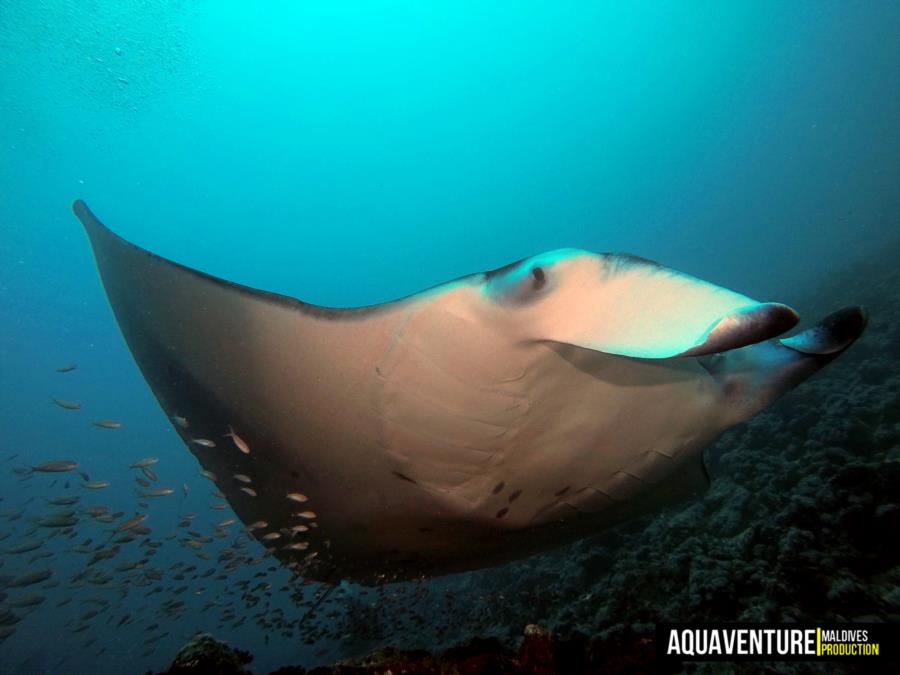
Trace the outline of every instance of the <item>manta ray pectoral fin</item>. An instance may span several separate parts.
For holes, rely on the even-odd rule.
[[[307,324],[305,304],[297,300],[235,284],[160,257],[117,236],[96,217],[82,200],[76,200],[71,207],[90,238],[99,272],[116,319],[139,368],[168,416],[189,420],[190,427],[174,425],[192,451],[198,451],[191,438],[218,438],[232,425],[246,435],[253,422],[237,415],[261,407],[259,385],[252,373],[272,379],[272,373],[289,373],[297,367],[297,357],[292,357],[297,335],[302,334]],[[277,391],[273,378],[265,390]]]
[[[313,314],[317,313],[324,314],[334,310],[304,303],[294,298],[237,284],[169,260],[137,246],[116,235],[97,218],[84,201],[76,199],[72,204],[73,212],[80,221],[89,237],[101,276],[109,292],[109,282],[124,286],[138,284],[141,271],[146,271],[177,283],[183,288],[192,286],[201,291],[216,289],[221,292],[219,296],[236,303],[240,300],[281,305]],[[140,300],[138,295],[131,300]]]
[[[360,405],[365,389],[357,383],[370,376],[364,351],[391,333],[382,324],[386,312],[319,308],[291,298],[235,284],[162,258],[130,243],[107,229],[81,201],[74,201],[73,210],[89,235],[98,269],[112,309],[135,360],[168,418],[179,422],[173,427],[245,523],[265,519],[273,528],[289,525],[292,509],[284,494],[300,492],[307,496],[322,524],[346,503],[344,495],[329,487],[337,482],[323,477],[347,464],[335,448],[353,451],[349,440],[356,430],[351,423],[333,421],[346,405]],[[235,472],[252,477],[252,499],[231,477]],[[330,364],[338,362],[357,379],[331,376]],[[239,435],[241,443],[224,437],[228,432]]]
[[[233,377],[234,386],[221,387],[216,374],[233,362],[241,365],[270,366],[280,357],[271,345],[265,349],[253,343],[260,326],[287,332],[298,330],[300,301],[234,284],[163,258],[130,243],[107,228],[80,199],[71,207],[89,235],[99,272],[112,308],[126,341],[151,388],[168,413],[189,418],[186,408],[198,406],[200,402],[187,397],[179,382],[191,382],[194,396],[202,389],[207,393],[201,406],[229,394],[237,396],[246,385],[246,378]]]

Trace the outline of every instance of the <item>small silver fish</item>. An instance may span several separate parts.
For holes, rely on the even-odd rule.
[[[292,493],[287,493],[286,498],[291,501],[299,503],[303,503],[308,501],[308,497],[302,493],[296,492],[290,492]]]
[[[120,547],[118,546],[113,546],[113,547],[97,550],[92,557],[92,559],[86,565],[91,566],[100,561],[110,559],[119,553]]]
[[[52,398],[52,402],[58,406],[64,409],[71,410],[77,410],[82,407],[80,403],[74,401]]]
[[[3,552],[7,554],[18,554],[31,552],[39,548],[43,545],[43,541],[29,541],[18,545],[18,546],[4,550]]]
[[[160,460],[156,457],[147,457],[139,460],[129,465],[129,468],[138,468],[138,469],[151,466],[157,464]]]
[[[173,494],[175,490],[172,488],[157,488],[152,490],[139,492],[139,497],[158,497],[167,496]]]
[[[78,367],[77,363],[71,363],[67,365],[56,369],[56,372],[61,373],[66,373],[70,372],[74,370]]]
[[[36,606],[44,602],[45,598],[44,596],[32,594],[29,594],[15,599],[9,602],[10,606],[18,608],[24,608]]]
[[[179,427],[185,429],[189,427],[189,423],[187,419],[183,416],[173,415],[171,418]]]
[[[216,447],[215,442],[209,439],[203,438],[193,438],[192,443],[203,447],[212,448]]]
[[[83,482],[82,486],[88,489],[102,489],[110,486],[112,484],[108,481],[104,480],[97,480],[95,481]]]
[[[148,516],[145,514],[140,514],[119,524],[115,529],[114,532],[120,532],[128,530],[136,527],[140,525]]]
[[[246,441],[236,434],[231,426],[229,424],[229,432],[223,435],[226,437],[230,437],[234,443],[237,448],[244,454],[250,454],[250,448]]]
[[[11,588],[21,588],[45,581],[51,577],[53,573],[49,570],[42,570],[34,572],[28,573],[15,578],[7,586]]]
[[[73,516],[65,514],[59,514],[36,519],[35,523],[38,527],[53,528],[61,528],[72,527],[78,524],[78,519]]]
[[[78,467],[78,463],[72,460],[58,460],[56,461],[50,461],[30,467],[32,471],[53,473],[58,472],[65,472],[70,471]]]
[[[118,421],[110,419],[93,420],[92,424],[97,427],[107,429],[118,429],[122,427],[122,423]]]
[[[48,498],[46,500],[49,504],[61,506],[70,505],[77,503],[81,498],[77,496],[58,496],[60,497]]]
[[[295,551],[306,550],[309,546],[309,542],[294,542],[282,547],[282,550]]]

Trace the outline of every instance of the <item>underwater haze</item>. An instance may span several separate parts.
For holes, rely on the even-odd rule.
[[[161,671],[198,630],[254,653],[253,672],[329,663],[390,645],[439,651],[479,634],[514,644],[528,623],[596,636],[637,632],[661,620],[900,620],[900,561],[883,539],[899,525],[900,387],[895,364],[900,355],[900,276],[900,4],[892,2],[317,2],[1,0],[0,22],[0,672],[18,673]],[[317,607],[326,587],[298,579],[243,528],[206,478],[142,378],[109,307],[88,240],[70,207],[81,198],[119,235],[161,256],[231,281],[335,308],[383,303],[459,277],[562,247],[632,253],[763,301],[785,302],[811,322],[849,303],[868,306],[870,330],[841,360],[755,419],[724,435],[707,454],[713,487],[706,497],[554,551],[483,571],[371,588],[343,582]],[[34,469],[58,459],[78,462],[71,471]]]

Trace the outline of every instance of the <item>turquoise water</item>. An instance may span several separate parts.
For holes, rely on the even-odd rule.
[[[90,477],[113,483],[96,494],[78,488],[82,502],[135,511],[133,460],[158,455],[160,481],[179,490],[153,505],[154,538],[164,541],[185,511],[213,524],[229,513],[208,510],[208,488],[136,369],[110,311],[85,237],[69,209],[81,197],[120,235],[170,259],[240,283],[338,307],[382,302],[467,274],[561,247],[632,252],[756,298],[794,303],[839,269],[872,255],[898,234],[900,173],[900,8],[895,3],[779,2],[491,3],[89,2],[7,0],[0,5],[0,373],[0,512],[1,547],[46,536],[46,530],[28,536],[28,520],[43,511],[42,498],[64,493],[64,478],[40,474],[24,481],[11,468],[74,455]],[[72,582],[86,556],[69,550],[84,539],[105,540],[103,525],[79,526],[77,539],[56,536],[42,546],[54,555],[29,563],[30,554],[4,555],[0,575],[50,566],[59,585],[40,590],[44,603],[26,612],[3,643],[0,668],[7,672],[114,672],[162,669],[195,629],[204,629],[256,653],[255,669],[329,661],[381,643],[379,639],[342,648],[331,634],[310,645],[256,620],[278,608],[295,621],[317,588],[282,590],[291,575],[270,562],[225,579],[171,580],[173,563],[210,567],[187,548],[168,540],[151,563],[166,570],[162,593],[146,596],[157,584],[119,586],[132,573],[113,571],[106,583]],[[230,603],[229,587],[237,578],[272,584],[245,616],[220,623],[221,606],[198,612],[210,599]],[[187,594],[188,609],[165,613],[163,603]],[[67,411],[50,403],[50,397],[80,402],[82,411]],[[92,427],[96,417],[123,421],[119,431]],[[115,565],[146,557],[135,548],[119,555]],[[81,621],[96,596],[103,613]],[[71,374],[54,372],[72,361],[79,365]]]

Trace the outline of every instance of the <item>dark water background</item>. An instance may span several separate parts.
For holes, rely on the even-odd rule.
[[[124,237],[169,258],[229,279],[326,305],[351,306],[388,300],[449,279],[562,246],[633,252],[763,300],[788,301],[811,320],[864,292],[889,315],[897,279],[889,275],[900,214],[900,6],[890,2],[847,3],[386,3],[96,2],[5,0],[0,3],[0,475],[0,549],[48,534],[27,535],[29,519],[47,510],[43,497],[67,493],[132,514],[137,505],[130,462],[147,455],[159,456],[160,484],[192,489],[151,503],[152,538],[165,541],[181,513],[194,512],[206,528],[228,515],[208,509],[209,489],[141,379],[108,308],[87,243],[68,206],[79,196]],[[322,639],[310,645],[274,620],[278,607],[291,622],[305,611],[283,588],[289,575],[264,563],[228,579],[171,580],[170,566],[181,560],[203,572],[215,564],[168,540],[147,566],[167,570],[162,582],[138,587],[139,572],[114,572],[115,566],[144,556],[136,544],[105,565],[110,581],[72,586],[71,577],[85,568],[85,555],[67,551],[86,538],[104,542],[109,527],[85,522],[74,539],[57,536],[43,545],[50,558],[2,554],[0,575],[51,567],[56,587],[24,589],[46,596],[3,641],[0,668],[6,672],[117,672],[161,668],[194,630],[203,628],[257,653],[255,669],[332,660],[389,641],[433,648],[476,632],[515,635],[527,620],[596,631],[623,619],[652,621],[652,613],[594,603],[600,576],[609,595],[635,579],[612,577],[621,541],[580,543],[567,552],[498,570],[365,595],[350,586],[314,624]],[[895,386],[884,382],[894,362],[866,376],[861,356],[815,389],[822,396],[859,385],[856,403],[821,408],[852,430],[822,446],[891,459]],[[810,423],[790,426],[796,409],[778,408],[781,422],[761,419],[722,440],[717,456],[751,442],[758,453],[780,428],[796,435],[771,447],[805,446]],[[113,482],[97,494],[44,474],[23,481],[11,468],[64,457],[76,458],[91,477]],[[883,618],[897,612],[896,573],[880,569],[877,582],[857,576],[863,596],[858,614]],[[223,606],[238,599],[232,583],[243,578],[273,585],[255,592],[259,603],[218,627]],[[713,535],[723,555],[751,561],[761,553],[737,548],[727,528]],[[881,337],[862,354],[875,360],[896,336],[873,313],[873,330]],[[587,577],[559,562],[585,556],[594,561]],[[740,511],[751,530],[768,517],[751,506]],[[101,416],[125,422],[112,432],[88,424]],[[79,400],[82,411],[57,409],[49,397]],[[187,608],[166,614],[161,604],[183,594]],[[371,636],[341,642],[340,636],[364,634],[346,616],[367,623]],[[797,481],[772,488],[775,500],[795,494]],[[891,496],[872,487],[871,508],[884,507]],[[702,594],[682,598],[682,609],[703,606]],[[650,533],[675,516],[665,514],[647,526]],[[54,371],[71,361],[80,367],[65,376]],[[705,518],[696,516],[688,534],[704,529]],[[871,447],[859,439],[886,428]],[[775,608],[799,600],[772,597]],[[854,462],[835,456],[832,468]],[[211,598],[221,605],[198,613]]]

